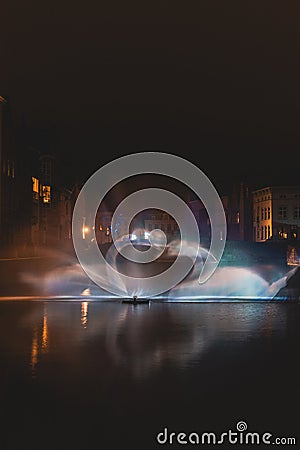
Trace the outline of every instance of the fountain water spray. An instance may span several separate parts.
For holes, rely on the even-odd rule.
[[[87,181],[79,194],[74,208],[72,224],[72,237],[79,264],[47,274],[44,283],[50,291],[56,285],[60,290],[64,287],[68,290],[82,288],[79,294],[89,292],[98,298],[108,297],[129,298],[133,303],[146,298],[176,300],[233,299],[272,299],[286,283],[289,277],[293,275],[293,270],[270,282],[261,275],[258,267],[229,267],[219,266],[226,243],[226,219],[222,203],[216,190],[205,174],[198,168],[184,159],[170,154],[151,152],[133,154],[115,160],[96,171]],[[206,208],[211,226],[211,239],[208,248],[201,247],[198,225],[192,212],[185,202],[175,194],[164,189],[151,188],[139,190],[128,196],[119,204],[112,217],[111,229],[113,242],[105,257],[100,251],[95,230],[96,214],[105,195],[119,182],[129,177],[148,173],[163,175],[179,180],[195,192]],[[146,251],[141,251],[132,244],[129,229],[133,217],[142,211],[151,208],[163,210],[176,219],[180,232],[180,241],[168,242],[165,234],[161,229],[147,230],[148,239]],[[159,273],[145,275],[145,267],[158,261],[163,264],[163,256],[166,252],[173,258],[172,264]],[[118,236],[115,230],[120,217],[127,217],[126,229],[122,236]],[[121,255],[128,263],[130,270],[124,273],[118,260]],[[137,244],[142,245],[137,238]],[[36,282],[41,283],[40,277]]]
[[[150,248],[143,253],[132,246],[131,242],[126,245],[115,236],[115,224],[121,216],[128,216],[127,231],[124,235],[129,235],[129,227],[131,220],[137,213],[150,208],[160,209],[166,212],[176,220],[179,228],[182,242],[190,240],[195,244],[190,249],[189,258],[181,258],[185,248],[180,244],[178,256],[170,267],[162,273],[138,280],[134,277],[118,272],[104,257],[99,248],[95,231],[95,222],[98,208],[106,194],[119,182],[129,177],[144,174],[155,174],[173,178],[183,183],[197,194],[206,208],[211,223],[211,241],[208,253],[199,275],[199,284],[205,283],[214,273],[222,256],[226,240],[226,221],[225,214],[221,200],[216,190],[206,175],[196,166],[184,159],[170,154],[153,152],[132,154],[118,159],[104,166],[94,173],[87,181],[80,192],[74,208],[72,224],[72,234],[74,246],[79,262],[88,276],[98,285],[102,288],[107,289],[114,295],[122,295],[124,290],[132,290],[131,284],[137,282],[144,296],[156,296],[165,293],[173,288],[185,278],[192,269],[197,259],[200,245],[200,237],[197,223],[191,210],[181,198],[171,192],[164,189],[151,188],[139,190],[130,195],[118,205],[112,219],[112,235],[114,243],[118,251],[129,260],[141,264],[152,262],[163,253],[167,240],[163,231],[157,229],[150,232],[149,236]],[[82,223],[90,229],[88,252],[82,234]],[[159,234],[160,238],[164,245],[162,250],[154,241],[155,234]],[[103,284],[103,277],[98,275],[100,270],[104,265],[107,278]],[[133,292],[132,295],[140,295]]]

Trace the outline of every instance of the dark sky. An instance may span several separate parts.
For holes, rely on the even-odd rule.
[[[17,125],[23,113],[29,127],[53,130],[56,151],[60,153],[70,181],[79,177],[85,179],[100,166],[118,156],[138,151],[152,150],[165,151],[181,155],[195,163],[219,186],[226,186],[234,178],[245,178],[256,186],[282,182],[298,185],[300,122],[300,3],[295,1],[216,1],[212,0],[182,1],[101,1],[69,2],[65,0],[37,1],[7,0],[1,8],[1,24],[0,31],[1,53],[0,94],[9,96]]]

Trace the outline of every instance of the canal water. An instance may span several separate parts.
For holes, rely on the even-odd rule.
[[[0,425],[0,450],[46,449],[73,450],[127,449],[182,448],[179,444],[158,444],[156,435],[166,429],[168,433],[214,432],[220,433],[236,429],[236,424],[243,420],[250,431],[261,433],[268,432],[275,436],[295,436],[299,440],[300,367],[299,363],[300,325],[300,306],[298,302],[177,303],[152,302],[148,305],[123,304],[118,301],[83,300],[13,300],[0,302]]]

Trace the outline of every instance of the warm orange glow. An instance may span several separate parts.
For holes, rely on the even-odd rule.
[[[51,187],[48,185],[43,185],[42,188],[42,192],[43,202],[46,203],[50,203],[51,201]]]
[[[88,316],[88,303],[89,302],[85,301],[81,303],[81,325],[84,327],[82,328],[87,328]]]
[[[291,249],[287,257],[287,264],[290,266],[300,266],[300,259],[297,253],[295,248],[291,248]]]
[[[32,344],[31,349],[31,363],[32,373],[33,377],[35,375],[35,371],[38,360],[38,330],[36,326],[34,329]]]
[[[43,318],[42,336],[42,350],[43,352],[47,352],[49,344],[48,329],[47,316],[45,312]]]
[[[32,188],[33,192],[37,192],[38,194],[39,190],[39,180],[37,178],[33,177],[32,176],[32,181],[33,185]]]
[[[86,238],[86,234],[89,233],[90,229],[89,227],[85,226],[83,226],[82,229],[82,238],[84,239]]]
[[[36,199],[38,199],[39,193],[39,180],[37,178],[33,177],[32,178],[32,185],[33,197]]]

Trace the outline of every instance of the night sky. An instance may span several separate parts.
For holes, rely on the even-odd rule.
[[[41,144],[51,141],[63,164],[67,184],[79,178],[84,180],[103,164],[118,156],[139,151],[165,151],[183,156],[198,165],[219,188],[224,189],[234,180],[244,179],[256,187],[276,183],[298,184],[300,123],[300,6],[298,2],[282,1],[163,1],[94,1],[76,2],[58,1],[8,0],[1,8],[0,42],[1,46],[0,94],[10,98],[15,124],[19,126],[23,114],[28,127],[40,130]]]

